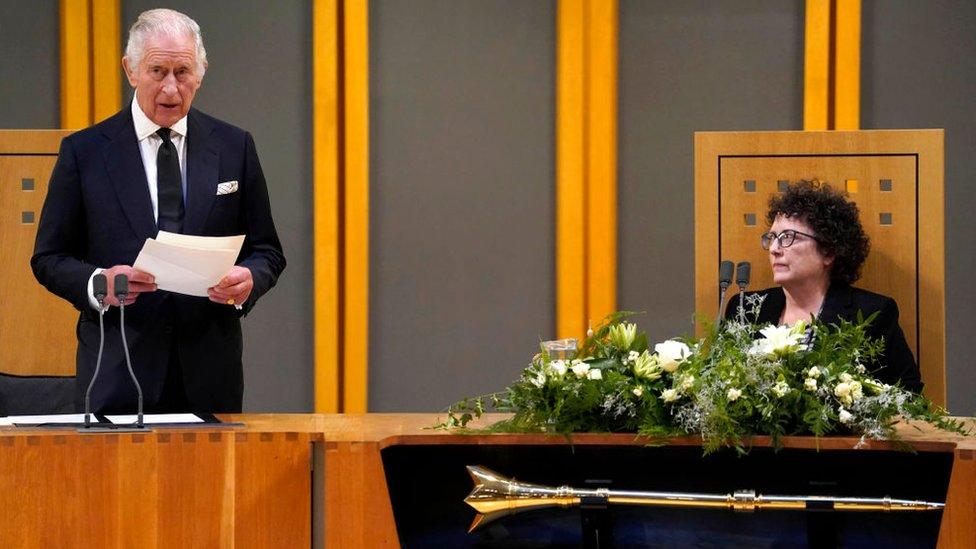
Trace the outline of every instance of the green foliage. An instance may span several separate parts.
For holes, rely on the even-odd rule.
[[[966,434],[964,426],[922,396],[882,383],[869,376],[884,348],[883,342],[869,338],[866,328],[875,317],[828,326],[814,320],[791,327],[757,326],[735,320],[708,327],[703,339],[669,340],[650,348],[646,334],[626,320],[635,313],[620,312],[610,315],[581,342],[576,357],[554,359],[542,348],[516,382],[501,392],[462,400],[448,408],[446,420],[434,428],[466,430],[469,423],[489,410],[512,413],[511,417],[482,430],[486,432],[537,432],[563,434],[582,432],[633,432],[653,440],[681,434],[700,434],[706,454],[728,446],[747,453],[751,436],[769,435],[777,449],[783,436],[851,434],[867,439],[897,439],[896,425],[901,419],[922,420],[945,430]],[[762,305],[760,300],[751,300],[747,307],[755,311]]]

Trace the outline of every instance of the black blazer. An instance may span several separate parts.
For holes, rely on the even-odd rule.
[[[141,295],[133,305],[126,307],[126,331],[133,367],[143,387],[146,405],[158,402],[172,351],[178,353],[188,398],[195,412],[240,412],[243,392],[241,317],[273,286],[286,264],[271,214],[267,187],[251,135],[246,132],[193,109],[188,112],[184,234],[213,236],[247,235],[237,263],[252,270],[254,288],[242,311],[201,298],[158,291]],[[88,303],[87,283],[95,268],[133,263],[147,238],[156,237],[157,228],[129,104],[122,111],[102,122],[63,139],[41,215],[31,266],[36,278],[52,292],[72,303],[80,312],[78,327],[76,407],[81,408],[85,391],[94,371],[99,339],[98,315]],[[119,332],[119,311],[115,307],[106,314],[106,340],[101,372],[92,395],[93,410],[104,412],[132,411],[137,398],[126,370]],[[217,184],[236,179],[239,191],[216,196]]]
[[[872,375],[883,382],[891,384],[898,382],[905,388],[915,392],[921,392],[923,385],[918,367],[898,321],[899,314],[896,302],[891,298],[847,285],[833,284],[828,290],[819,319],[827,325],[838,324],[842,320],[855,321],[859,310],[865,318],[876,312],[880,312],[866,331],[873,338],[883,338],[886,346],[878,368]],[[758,294],[765,296],[758,318],[749,320],[761,325],[778,324],[786,304],[785,294],[780,286],[755,292],[749,292],[745,295]],[[726,309],[725,318],[732,318],[737,315],[739,296],[733,296]]]

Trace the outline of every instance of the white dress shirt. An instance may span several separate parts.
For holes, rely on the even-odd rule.
[[[163,141],[155,132],[162,127],[150,120],[143,111],[134,97],[131,103],[131,108],[135,132],[138,142],[143,165],[146,175],[154,217],[158,222],[157,152]],[[186,194],[186,145],[187,117],[185,116],[172,125],[170,137],[177,151],[180,165],[184,202]],[[93,296],[93,279],[95,275],[103,272],[105,268],[97,268],[88,280],[88,290],[89,302],[92,308],[98,309],[98,303]]]

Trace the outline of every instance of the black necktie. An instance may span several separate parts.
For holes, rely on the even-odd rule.
[[[157,152],[158,229],[175,233],[181,233],[184,214],[184,209],[181,172],[178,154],[175,146],[170,137],[171,130],[167,128],[161,128],[156,132],[163,141]]]

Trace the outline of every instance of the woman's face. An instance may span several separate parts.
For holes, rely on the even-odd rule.
[[[797,234],[793,243],[787,247],[782,247],[777,239],[773,239],[768,251],[774,280],[777,285],[786,286],[801,284],[822,283],[829,286],[830,270],[834,257],[823,256],[816,241],[808,236]],[[793,230],[812,235],[817,235],[808,224],[801,219],[779,215],[775,220],[770,230],[778,235],[787,230]]]

